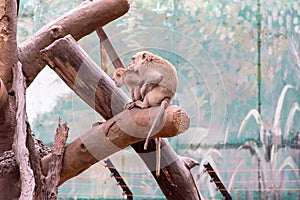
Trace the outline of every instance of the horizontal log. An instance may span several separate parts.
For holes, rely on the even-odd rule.
[[[128,146],[145,139],[148,132],[153,121],[154,116],[158,111],[159,107],[154,107],[147,109],[137,109],[127,110],[117,115],[111,119],[99,125],[94,127],[76,139],[66,147],[63,162],[63,166],[60,179],[60,184],[73,177],[79,174],[90,166],[112,154],[127,147]],[[166,111],[166,122],[160,131],[154,137],[171,137],[183,132],[188,128],[189,120],[187,114],[178,107],[173,106],[169,106]],[[49,160],[47,158],[42,161],[44,170],[43,171],[47,170]],[[187,125],[184,128],[181,124]]]
[[[27,87],[32,82],[39,72],[43,69],[46,64],[44,60],[40,56],[40,51],[49,45],[55,40],[64,36],[70,34],[77,40],[91,33],[98,27],[104,26],[104,25],[125,14],[129,9],[129,4],[128,0],[96,0],[91,2],[85,3],[80,5],[56,20],[42,28],[37,32],[25,41],[19,46],[19,58],[23,66],[23,70],[27,81]]]

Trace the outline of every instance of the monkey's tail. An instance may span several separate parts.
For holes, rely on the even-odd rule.
[[[160,172],[161,160],[161,148],[160,150],[161,146],[161,138],[157,137],[159,138],[155,138],[156,146],[156,175],[157,177],[160,176]]]
[[[168,100],[167,98],[163,100],[160,106],[160,109],[157,115],[154,120],[152,125],[147,135],[144,146],[144,150],[146,150],[151,136],[154,134],[154,131],[157,126],[162,119],[166,109],[169,104],[169,98]]]

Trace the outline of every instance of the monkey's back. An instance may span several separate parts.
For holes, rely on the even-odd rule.
[[[147,76],[149,76],[148,72],[150,71],[155,72],[155,71],[161,74],[162,78],[161,83],[160,81],[159,86],[161,86],[170,91],[173,95],[172,97],[174,96],[177,90],[178,84],[178,79],[175,67],[169,62],[159,57],[157,57],[161,59],[153,60],[150,62],[144,63],[144,64],[140,66],[139,71],[140,76],[145,80],[147,80]]]

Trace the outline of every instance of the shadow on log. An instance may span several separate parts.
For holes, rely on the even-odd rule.
[[[47,60],[48,64],[63,80],[75,92],[89,105],[108,120],[122,111],[125,103],[128,102],[128,98],[119,90],[115,86],[112,80],[97,66],[91,61],[86,53],[79,47],[74,39],[70,36],[66,36],[65,38],[57,40],[42,52],[43,57]],[[164,145],[162,145],[162,160],[164,164],[161,177],[154,177],[160,186],[162,190],[168,199],[200,199],[200,196],[189,169],[197,164],[192,159],[179,157],[173,150],[166,139],[162,139]],[[84,145],[79,149],[75,148],[76,154],[66,154],[69,147],[71,151],[71,143],[66,150],[65,159],[72,159],[76,162],[81,163],[82,168],[74,169],[74,166],[69,166],[72,168],[67,171],[76,171],[79,173],[98,161],[96,156],[91,155],[80,161],[77,157],[83,158],[81,154],[88,150]],[[151,156],[141,156],[149,153],[140,149],[144,145],[137,144],[132,146],[139,154],[150,170],[155,171],[153,165],[155,162]],[[174,120],[178,122],[177,127],[189,125],[180,124],[181,120]],[[82,138],[79,138],[73,142],[81,143]],[[155,151],[155,148],[148,147],[148,150]],[[98,150],[102,155],[103,148]],[[143,122],[149,125],[149,120]],[[115,147],[120,148],[119,143]],[[147,112],[148,108],[142,111]],[[126,131],[126,135],[131,133]],[[128,122],[129,126],[133,124]],[[134,142],[137,142],[144,139],[141,139]],[[68,174],[68,178],[72,177]],[[119,137],[118,134],[114,137]],[[126,142],[121,141],[121,144]],[[63,177],[60,181],[63,182]],[[63,176],[64,170],[61,175]]]

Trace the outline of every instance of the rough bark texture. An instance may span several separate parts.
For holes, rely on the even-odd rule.
[[[40,200],[46,197],[46,190],[45,177],[42,172],[42,168],[41,159],[43,156],[42,152],[46,152],[42,148],[44,147],[42,142],[38,140],[33,138],[31,131],[28,124],[27,133],[28,131],[27,138],[27,146],[29,151],[29,155],[30,163],[34,172],[34,176],[36,185],[35,192],[35,200]],[[46,151],[47,155],[50,154],[50,151]]]
[[[93,128],[82,135],[67,146],[64,157],[60,184],[73,177],[79,174],[90,166],[112,154],[127,147],[128,146],[140,141],[144,140],[149,130],[153,118],[149,115],[155,115],[158,111],[158,107],[142,110],[140,109],[134,109],[129,111],[125,111],[117,115],[111,119]],[[171,137],[177,135],[189,127],[178,127],[178,124],[176,118],[180,118],[182,123],[189,124],[189,120],[186,114],[179,107],[169,106],[166,112],[166,122],[163,128],[153,137]],[[48,166],[48,160],[47,158],[43,160],[43,171],[46,171]],[[129,117],[133,121],[128,122]],[[178,128],[182,129],[178,132]]]
[[[190,158],[178,156],[167,142],[167,140],[162,140],[161,144],[162,154],[161,164],[162,168],[160,171],[160,176],[158,177],[156,176],[156,172],[152,170],[155,169],[155,161],[156,159],[155,154],[151,154],[148,150],[144,150],[143,146],[144,142],[137,143],[132,145],[136,151],[141,157],[151,171],[152,175],[156,178],[157,182],[161,188],[167,188],[169,189],[162,190],[168,200],[187,199],[192,200],[196,199],[200,199],[200,195],[197,188],[192,175],[189,170],[196,165],[198,165],[198,163]],[[148,149],[156,147],[155,143],[152,139],[149,143]],[[168,153],[168,155],[164,154]]]
[[[6,94],[5,90],[9,92],[11,88],[12,84],[12,68],[17,65],[17,44],[16,40],[17,20],[17,8],[16,1],[4,0],[0,2],[0,66],[0,78],[3,82],[3,85],[1,82],[1,91],[4,99]],[[15,99],[14,94],[8,96],[8,101],[2,99],[0,104],[5,103],[0,110],[0,116],[6,120],[1,122],[0,123],[0,153],[11,149],[11,146],[13,142],[13,137],[15,130],[16,123],[15,118]],[[5,85],[5,89],[3,87]]]
[[[20,178],[18,165],[14,154],[13,151],[7,151],[3,153],[2,153],[0,157],[0,199],[18,199],[20,195]]]
[[[89,105],[102,116],[111,116],[104,118],[109,119],[114,115],[122,111],[125,104],[130,100],[122,91],[118,89],[108,75],[99,68],[78,45],[76,41],[69,35],[64,38],[57,40],[52,44],[42,51],[42,55],[45,60],[47,60],[48,64],[60,77],[71,89]]]
[[[7,109],[8,105],[8,96],[6,88],[4,84],[0,78],[0,126],[3,125],[6,121],[8,117],[8,112],[9,110]]]
[[[44,67],[46,63],[40,56],[40,51],[49,45],[55,40],[64,36],[70,34],[77,40],[93,32],[97,27],[102,26],[119,17],[125,14],[129,9],[129,4],[127,0],[95,0],[95,1],[79,5],[78,7],[72,10],[53,22],[47,25],[33,35],[19,46],[19,58],[23,66],[24,75],[25,75],[28,87],[37,75]]]
[[[44,50],[43,55],[48,61],[48,63],[57,74],[85,101],[90,105],[107,120],[113,117],[117,113],[122,112],[124,103],[129,100],[127,98],[116,90],[114,84],[110,78],[89,60],[87,55],[79,48],[77,46],[76,41],[69,36],[65,37],[65,38],[58,40]],[[163,175],[164,173],[167,178],[154,177],[163,191],[169,199],[179,199],[182,197],[182,193],[185,193],[185,199],[201,199],[188,166],[172,149],[169,145],[167,139],[162,139],[163,143],[162,159],[165,163],[167,167],[164,167]],[[77,169],[79,173],[97,161],[97,156],[83,156],[88,150],[86,146],[82,146],[81,150],[74,146],[79,146],[83,141],[77,141],[78,144],[66,148],[73,148],[75,149],[69,152],[75,151],[77,156],[85,159],[75,161],[86,167],[81,169]],[[146,156],[142,158],[150,170],[154,171],[155,169],[154,165],[155,161],[152,157]],[[148,153],[143,150],[143,144],[139,143],[132,147],[139,153]],[[87,88],[84,83],[88,83],[89,87],[92,85],[97,85],[97,88]],[[67,151],[66,149],[65,159],[72,159],[72,155],[67,155]],[[148,148],[148,151],[155,151],[155,147],[153,146]],[[95,94],[92,98],[88,97],[91,93]],[[88,79],[97,81],[91,83]],[[134,123],[128,122],[129,126]],[[179,123],[177,127],[181,127]],[[73,168],[68,171],[74,170]],[[97,91],[100,95],[97,95]],[[131,132],[126,132],[127,134]]]
[[[29,158],[29,152],[26,145],[27,135],[27,120],[25,104],[26,100],[25,93],[25,81],[24,77],[22,73],[22,67],[19,61],[18,65],[13,68],[14,75],[13,84],[12,90],[16,97],[16,123],[17,121],[16,127],[16,131],[14,135],[14,142],[12,148],[15,154],[17,162],[19,166],[21,185],[21,190],[20,199],[32,199],[34,196],[34,190],[35,184],[33,172],[30,165]]]
[[[2,0],[0,3],[0,61],[1,59],[0,66],[0,77],[8,90],[11,88],[12,80],[13,76],[12,75],[12,69],[13,65],[17,63],[18,58],[17,57],[17,44],[16,40],[17,26],[17,5],[16,1],[12,0]]]
[[[12,69],[14,69],[13,90],[16,95],[16,101],[17,105],[16,118],[17,123],[16,130],[14,137],[14,142],[12,148],[16,156],[16,159],[19,166],[21,185],[21,189],[20,200],[34,199],[34,192],[35,184],[33,171],[31,168],[29,160],[29,152],[26,145],[27,135],[27,120],[25,104],[26,99],[25,94],[25,81],[24,77],[22,73],[22,67],[20,62],[18,65]]]
[[[48,200],[53,200],[57,199],[58,188],[59,180],[60,182],[60,177],[62,166],[63,157],[65,149],[65,145],[68,135],[68,133],[69,129],[67,123],[64,123],[62,126],[59,119],[59,121],[58,128],[57,128],[54,142],[51,149],[51,160],[49,164],[46,166],[49,166],[47,176],[45,181],[46,189],[46,193],[43,199]]]

